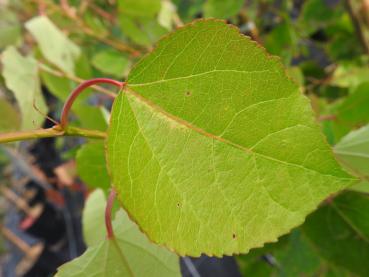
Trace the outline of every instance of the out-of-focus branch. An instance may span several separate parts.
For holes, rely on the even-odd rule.
[[[76,11],[69,5],[68,1],[60,1],[62,2],[60,6],[50,1],[44,1],[46,7],[58,11],[61,15],[66,17],[70,19],[75,22],[78,28],[76,28],[77,31],[81,31],[85,34],[89,36],[122,52],[126,52],[135,57],[141,55],[141,52],[128,45],[121,41],[114,38],[108,38],[104,35],[98,34],[93,31],[79,16],[78,18]],[[34,3],[39,4],[39,0],[28,0]]]
[[[38,63],[40,70],[41,70],[57,77],[63,77],[75,82],[80,83],[84,82],[85,80],[81,78],[71,75],[61,71],[56,70],[51,68],[45,64],[41,62],[38,62]],[[92,88],[99,92],[100,92],[112,98],[114,98],[118,95],[117,94],[101,86],[95,85],[90,88]]]
[[[346,0],[346,5],[351,18],[362,45],[367,55],[368,53],[369,55],[369,1],[367,0],[361,1],[363,0]]]

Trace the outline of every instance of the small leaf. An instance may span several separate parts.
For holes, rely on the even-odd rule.
[[[16,130],[20,128],[21,119],[19,115],[19,112],[7,101],[3,98],[0,97],[0,133],[3,133]]]
[[[369,123],[369,115],[368,111],[369,101],[369,82],[365,82],[356,87],[353,91],[337,108],[337,120],[343,125],[353,128],[353,127],[363,125]]]
[[[158,13],[159,13],[161,6],[161,0],[119,0],[118,5],[120,12],[127,16],[127,15],[133,17],[153,17]]]
[[[40,113],[47,114],[47,106],[41,93],[38,72],[37,61],[31,57],[22,57],[14,47],[9,47],[2,53],[3,75],[7,87],[13,92],[19,106],[22,116],[22,122],[21,129],[34,129],[41,126],[44,120],[44,116]],[[41,112],[41,113],[34,108],[34,104]]]
[[[154,18],[131,18],[123,14],[122,13],[119,17],[120,28],[121,27],[125,35],[135,43],[142,45],[150,45],[158,39],[163,35],[166,34],[167,30],[161,26]]]
[[[78,151],[76,156],[77,166],[77,170],[78,174],[83,181],[90,187],[95,188],[101,188],[107,190],[110,186],[110,180],[107,171],[105,163],[105,159],[104,144],[100,142],[92,142],[83,145]]]
[[[70,74],[74,74],[75,66],[75,62],[78,58],[81,52],[78,46],[70,40],[45,16],[38,16],[26,22],[25,26],[31,33],[35,38],[39,45],[43,55],[49,61],[57,66],[64,71]]]
[[[246,37],[239,34],[238,30],[218,20],[200,20],[186,26],[160,41],[154,51],[139,62],[129,75],[127,85],[114,102],[107,142],[107,161],[113,184],[117,191],[121,203],[146,234],[157,243],[166,245],[181,255],[197,256],[202,253],[219,256],[243,252],[275,240],[303,222],[305,216],[314,210],[321,201],[331,194],[352,184],[355,179],[343,171],[337,163],[318,126],[315,122],[309,101],[301,93],[299,89],[286,75],[278,59],[268,56],[263,49]]]
[[[369,196],[359,193],[351,192],[347,192],[340,195],[329,205],[323,207],[309,217],[303,227],[304,232],[322,257],[331,263],[339,267],[343,267],[348,270],[356,276],[369,276],[369,267],[363,266],[369,258]]]
[[[180,276],[179,260],[176,255],[148,241],[146,237],[140,232],[135,224],[130,221],[126,213],[122,210],[117,212],[113,225],[116,237],[115,239],[106,240],[102,239],[101,234],[105,234],[105,230],[103,222],[104,208],[105,204],[104,195],[101,191],[97,190],[91,194],[86,204],[86,209],[92,209],[88,211],[84,211],[84,216],[92,216],[92,220],[84,218],[84,225],[85,233],[92,231],[92,235],[87,235],[87,242],[91,245],[83,255],[76,259],[60,267],[56,275],[60,277],[83,276],[151,276],[164,277]],[[92,241],[101,239],[100,241]],[[96,218],[99,221],[95,222]]]
[[[369,124],[368,126],[363,127],[358,130],[353,131],[347,135],[334,147],[334,151],[340,161],[354,173],[355,173],[359,176],[369,178]]]
[[[205,17],[213,17],[217,18],[226,19],[231,17],[237,14],[245,3],[245,1],[243,0],[226,0],[228,1],[220,0],[207,0],[207,1],[204,6],[204,9]]]
[[[112,75],[118,78],[122,78],[124,75],[127,68],[129,64],[129,60],[121,53],[117,51],[113,50],[105,50],[100,52],[99,52],[92,57],[92,62],[93,66],[102,72],[108,74]]]

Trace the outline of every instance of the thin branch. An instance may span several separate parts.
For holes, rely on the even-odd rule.
[[[357,34],[366,53],[369,54],[369,38],[366,36],[365,31],[366,25],[365,27],[365,22],[367,14],[365,14],[365,12],[366,6],[364,5],[357,9],[353,0],[346,0],[346,6],[354,26]],[[362,11],[365,15],[364,19],[362,14],[360,13],[360,9],[364,9]],[[361,3],[362,2],[358,2],[357,5]]]
[[[41,129],[26,131],[12,132],[8,133],[0,134],[0,143],[7,143],[19,141],[30,140],[35,139],[55,137],[66,136],[79,136],[91,138],[102,139],[106,139],[106,133],[101,131],[84,129],[75,127],[69,127],[63,130],[60,125],[56,125],[51,128],[45,129]]]
[[[86,81],[86,80],[83,79],[69,74],[61,71],[57,70],[51,68],[45,64],[39,61],[38,64],[40,69],[43,71],[53,75],[57,77],[63,77],[75,82],[80,83],[82,83]],[[113,92],[100,86],[95,85],[90,87],[97,91],[98,91],[112,98],[114,98],[117,96],[116,93]]]

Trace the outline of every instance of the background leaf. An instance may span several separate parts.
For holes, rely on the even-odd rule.
[[[329,205],[323,207],[307,218],[306,224],[304,224],[303,229],[306,234],[320,254],[328,261],[339,267],[343,267],[354,275],[363,276],[368,276],[369,272],[369,268],[361,265],[369,258],[369,215],[368,211],[369,207],[369,200],[368,195],[352,192],[348,192],[339,196]]]
[[[17,18],[16,14],[11,11],[11,10],[4,8],[0,6],[0,48],[2,48],[12,44],[17,44],[22,40],[21,35],[21,26]]]
[[[6,133],[4,132],[14,131],[20,128],[21,120],[19,113],[10,103],[3,98],[0,97],[0,133]]]
[[[82,256],[60,267],[56,276],[89,276],[93,275],[98,276],[180,276],[179,261],[178,257],[174,254],[148,241],[146,237],[140,232],[135,224],[130,221],[126,213],[122,210],[117,212],[113,225],[116,236],[116,240],[103,240],[100,235],[105,233],[105,225],[103,224],[105,201],[103,192],[98,190],[91,194],[86,204],[85,216],[92,216],[92,221],[88,218],[84,218],[84,229],[88,244],[92,245],[87,250]],[[88,232],[92,232],[90,236]]]
[[[73,75],[75,67],[75,62],[78,58],[81,52],[78,46],[70,40],[45,16],[39,16],[32,19],[25,24],[26,27],[31,33],[35,38],[39,45],[43,55],[49,61],[57,66],[64,71]]]
[[[83,230],[83,236],[85,241],[88,246],[92,246],[98,244],[106,239],[106,231],[104,228],[105,224],[105,220],[104,213],[106,205],[106,198],[103,190],[97,189],[89,195],[84,207],[83,212],[82,220]]]
[[[334,151],[336,155],[343,164],[350,169],[359,176],[361,176],[365,178],[369,178],[369,125],[368,125],[357,130],[351,132],[347,135],[334,147]]]
[[[118,0],[118,4],[120,12],[126,15],[134,17],[152,17],[158,14],[160,10],[161,6],[161,0]]]
[[[204,5],[204,16],[207,17],[212,17],[226,19],[236,15],[245,3],[245,0],[229,0],[225,1],[221,0],[207,0],[205,4]]]
[[[104,143],[100,142],[91,142],[86,144],[85,144],[78,150],[76,158],[77,164],[77,170],[78,174],[85,183],[89,186],[93,188],[101,188],[107,190],[110,186],[110,179],[108,175],[105,163],[105,154]]]
[[[95,54],[92,59],[92,63],[94,66],[96,68],[102,72],[116,77],[118,78],[122,78],[129,64],[129,62],[127,58],[121,53],[117,51],[111,50],[104,50]]]
[[[2,53],[3,75],[7,87],[13,92],[19,106],[22,116],[22,120],[21,129],[34,129],[40,127],[44,120],[44,116],[34,108],[34,104],[43,114],[47,114],[47,107],[40,90],[40,84],[38,74],[38,70],[37,61],[30,57],[24,57],[18,53],[18,51],[13,47],[9,47]]]

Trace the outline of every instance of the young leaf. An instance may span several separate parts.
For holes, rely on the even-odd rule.
[[[81,52],[78,46],[71,41],[45,16],[39,16],[32,19],[26,23],[26,27],[36,39],[45,58],[57,66],[64,71],[73,75],[74,71],[75,63]]]
[[[337,197],[330,205],[325,206],[307,218],[307,220],[303,227],[304,232],[311,241],[321,256],[329,262],[336,266],[343,267],[352,273],[350,276],[368,276],[369,270],[368,266],[362,266],[369,258],[369,196],[359,193],[351,192],[347,192]]]
[[[105,163],[105,159],[104,144],[100,142],[95,142],[91,143],[85,144],[78,150],[76,158],[78,174],[83,181],[90,187],[99,188],[106,190],[110,187],[110,180],[107,171]]]
[[[368,125],[358,130],[353,131],[347,135],[334,147],[334,151],[337,156],[341,162],[355,173],[359,175],[364,177],[369,178],[369,125]]]
[[[40,113],[47,114],[47,107],[40,90],[37,62],[31,57],[24,57],[13,47],[9,47],[2,53],[3,75],[7,87],[13,92],[19,106],[22,116],[22,122],[21,129],[34,129],[40,127],[45,117]],[[34,104],[41,112],[41,113],[35,109]]]
[[[181,255],[230,255],[261,246],[266,242],[273,241],[303,222],[306,215],[315,209],[320,202],[330,194],[350,185],[355,180],[342,170],[335,160],[316,123],[308,101],[293,82],[286,77],[284,70],[278,59],[268,56],[263,49],[246,37],[239,34],[237,29],[217,20],[200,20],[186,26],[159,42],[155,50],[139,62],[129,75],[127,88],[117,97],[113,107],[107,142],[107,158],[113,184],[117,191],[121,203],[146,234],[155,242],[166,245]]]
[[[84,219],[84,223],[91,226],[84,226],[85,232],[93,232],[91,236],[87,236],[87,243],[91,245],[83,255],[76,259],[60,267],[56,276],[62,277],[67,276],[145,276],[156,276],[161,277],[170,276],[180,276],[179,261],[178,257],[174,254],[148,241],[146,237],[140,232],[135,224],[129,220],[128,216],[123,210],[119,210],[116,214],[116,218],[113,223],[116,238],[108,240],[100,236],[105,233],[103,220],[105,201],[104,194],[98,190],[91,194],[86,204],[86,209],[92,209],[89,211],[84,211],[84,216],[92,216],[92,220]],[[97,219],[97,214],[99,216],[98,222],[101,224],[95,224],[94,220]]]

